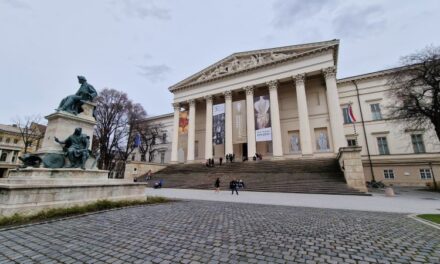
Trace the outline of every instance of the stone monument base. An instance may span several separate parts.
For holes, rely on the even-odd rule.
[[[83,205],[95,202],[99,200],[135,200],[146,199],[145,190],[146,184],[140,183],[135,183],[129,180],[119,179],[107,179],[108,172],[100,170],[62,169],[53,169],[33,168],[31,169],[22,169],[18,171],[11,171],[8,178],[4,178],[0,179],[0,216],[10,216],[16,213],[25,215],[34,214],[45,209],[71,207],[77,205]]]

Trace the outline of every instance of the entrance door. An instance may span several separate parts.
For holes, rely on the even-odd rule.
[[[242,149],[243,157],[248,157],[248,152],[247,143],[243,143],[242,145]]]

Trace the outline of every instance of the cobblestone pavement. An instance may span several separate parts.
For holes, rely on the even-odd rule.
[[[90,215],[82,217],[8,230],[0,231],[0,263],[180,263],[369,263],[440,263],[440,230],[427,226],[400,214],[279,206],[199,201],[184,201],[175,203],[141,207],[136,207]]]

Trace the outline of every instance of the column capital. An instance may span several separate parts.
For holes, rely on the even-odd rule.
[[[232,92],[230,91],[226,91],[223,93],[225,97],[225,99],[232,99]]]
[[[254,90],[254,86],[247,86],[242,89],[245,90],[247,95],[253,95]]]
[[[172,103],[172,105],[175,111],[176,110],[180,110],[180,103]]]
[[[191,100],[187,100],[187,101],[190,106],[191,108],[191,106],[195,106],[195,99],[189,99]]]
[[[323,72],[325,78],[327,79],[331,78],[335,78],[336,76],[336,67],[332,66],[333,67],[330,67],[322,69],[322,73]]]
[[[266,84],[269,88],[269,90],[276,90],[278,86],[278,81],[276,80],[272,80],[267,82],[266,83]]]
[[[212,102],[213,98],[213,96],[211,95],[208,95],[204,96],[204,99],[208,102]]]
[[[304,85],[306,75],[305,77],[305,73],[301,73],[303,74],[298,74],[292,77],[295,79],[296,86],[300,85]]]

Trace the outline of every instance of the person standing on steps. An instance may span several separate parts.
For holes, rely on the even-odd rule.
[[[234,194],[234,190],[238,196],[238,192],[237,187],[238,187],[237,185],[238,183],[235,179],[231,181],[230,184],[230,188],[232,192],[231,194],[232,196]]]
[[[220,184],[220,180],[218,177],[215,182],[215,188],[216,188],[215,192],[218,193],[219,192]]]

